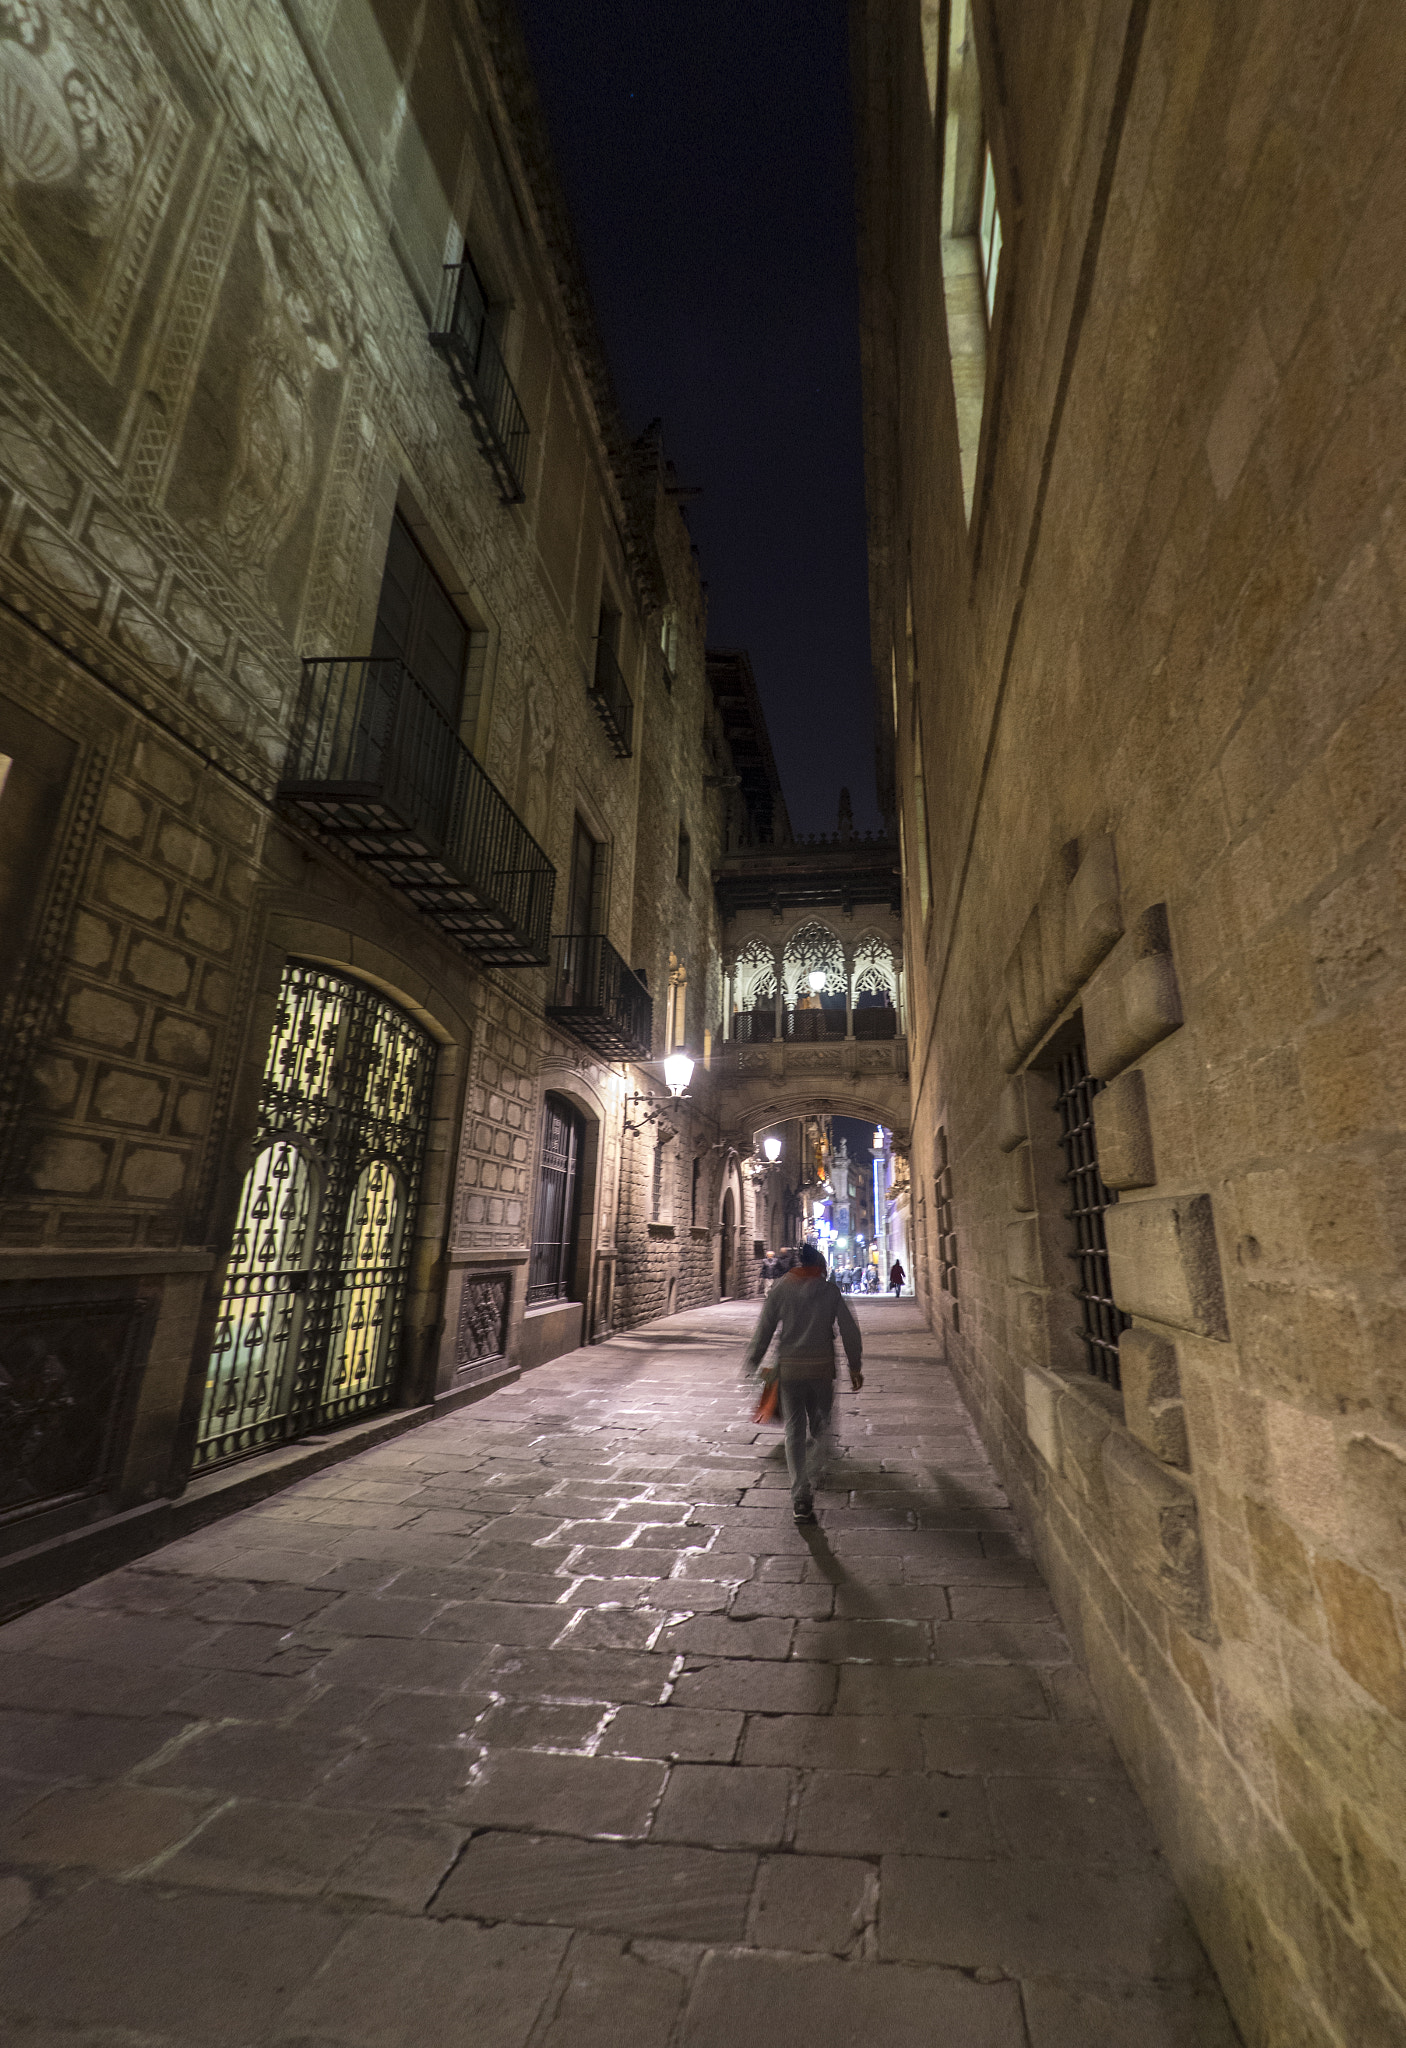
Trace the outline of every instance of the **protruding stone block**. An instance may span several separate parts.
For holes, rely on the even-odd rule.
[[[1155,1184],[1156,1174],[1143,1070],[1134,1067],[1119,1075],[1095,1096],[1093,1107],[1100,1176],[1107,1187],[1116,1190],[1142,1188]]]
[[[1083,1011],[1089,1068],[1096,1077],[1107,1081],[1182,1024],[1182,1009],[1171,953],[1165,905],[1157,904],[1146,910],[1116,947],[1085,992]]]
[[[1007,1156],[1007,1192],[1011,1207],[1021,1212],[1031,1212],[1037,1208],[1032,1148],[1028,1143],[1020,1146]]]
[[[1188,1481],[1168,1469],[1126,1430],[1112,1430],[1102,1446],[1102,1466],[1110,1507],[1118,1532],[1120,1553],[1186,1632],[1205,1640],[1213,1636],[1196,1497]]]
[[[1056,1423],[1056,1409],[1063,1385],[1055,1376],[1043,1370],[1027,1368],[1024,1374],[1025,1409],[1027,1434],[1048,1465],[1054,1470],[1058,1470],[1058,1441]]]
[[[1077,841],[1070,841],[1059,852],[1048,873],[1039,901],[1039,926],[1042,954],[1042,977],[1049,1022],[1057,1014],[1077,986],[1077,981],[1070,972],[1067,925],[1069,888],[1078,867]]]
[[[1114,1299],[1126,1313],[1209,1337],[1227,1339],[1228,1327],[1210,1195],[1202,1194],[1116,1203],[1104,1215]]]
[[[1114,841],[1106,834],[1091,839],[1071,882],[1066,903],[1065,965],[1071,989],[1080,986],[1121,936],[1123,928]]]
[[[1056,1095],[1055,1085],[1050,1076],[1036,1072],[1025,1072],[1016,1075],[1006,1084],[998,1101],[996,1124],[996,1140],[1001,1151],[1008,1152],[1031,1137],[1037,1118],[1053,1114]]]
[[[1012,1280],[1032,1286],[1044,1285],[1044,1274],[1041,1241],[1038,1218],[1030,1215],[1008,1224],[1006,1234],[1008,1271]]]
[[[1136,1326],[1123,1332],[1119,1342],[1119,1358],[1126,1424],[1135,1436],[1164,1463],[1188,1470],[1190,1461],[1176,1345],[1172,1340]]]
[[[1108,1513],[1109,1501],[1102,1468],[1102,1449],[1109,1435],[1122,1421],[1122,1404],[1118,1393],[1089,1375],[1065,1382],[1059,1405],[1058,1418],[1061,1473],[1098,1515]]]

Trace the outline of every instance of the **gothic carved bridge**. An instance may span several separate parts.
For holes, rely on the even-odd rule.
[[[786,1120],[826,1114],[854,1117],[891,1128],[896,1151],[908,1150],[910,1109],[906,1038],[870,1042],[848,1039],[816,1044],[771,1043],[754,1045],[729,1042],[714,1050],[710,1071],[717,1091],[717,1111],[725,1141],[744,1153],[751,1150],[754,1134]]]

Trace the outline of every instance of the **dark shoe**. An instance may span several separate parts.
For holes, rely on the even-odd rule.
[[[794,1506],[793,1519],[797,1525],[813,1525],[817,1524],[817,1517],[812,1503],[807,1503]]]

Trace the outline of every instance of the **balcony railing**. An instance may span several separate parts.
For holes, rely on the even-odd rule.
[[[793,1042],[815,1042],[834,1038],[843,1039],[846,1035],[846,1018],[844,1009],[793,1009],[785,1012],[785,1025],[786,1037]]]
[[[633,702],[616,656],[606,640],[597,638],[593,678],[588,690],[615,752],[621,758],[630,756],[632,748]]]
[[[529,427],[490,325],[488,304],[473,264],[467,258],[459,264],[446,266],[436,324],[428,338],[447,360],[460,404],[469,417],[478,443],[494,472],[504,503],[522,502]]]
[[[877,1040],[892,1039],[897,1036],[897,1013],[895,1009],[887,1007],[856,1008],[853,1013],[854,1038],[861,1040]]]
[[[503,965],[541,964],[547,961],[555,871],[549,860],[412,673],[397,659],[335,658],[304,661],[299,715],[278,794],[438,923],[468,954]]]
[[[774,1006],[769,1006],[764,1009],[736,1012],[733,1021],[733,1036],[735,1041],[741,1043],[768,1043],[774,1041],[776,1034],[776,1022]]]
[[[652,1001],[646,988],[608,941],[597,935],[555,935],[551,940],[551,959],[545,1013],[590,1049],[609,1059],[648,1059],[652,1050]]]

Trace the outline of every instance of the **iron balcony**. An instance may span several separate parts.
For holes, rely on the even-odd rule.
[[[628,757],[632,751],[633,702],[616,656],[606,640],[597,638],[593,679],[589,686],[589,693],[617,756]]]
[[[652,1052],[652,1000],[646,988],[607,940],[597,935],[555,935],[551,941],[551,960],[546,1001],[546,1016],[571,1032],[580,1042],[606,1059],[649,1059]]]
[[[477,440],[494,473],[504,503],[520,503],[525,495],[524,483],[529,427],[490,325],[488,302],[473,264],[466,256],[460,264],[446,266],[437,322],[428,339],[446,358],[461,407],[467,413]]]
[[[541,965],[548,959],[555,870],[547,857],[407,666],[397,659],[336,658],[304,660],[301,704],[278,796],[428,915],[469,955],[500,965]]]

